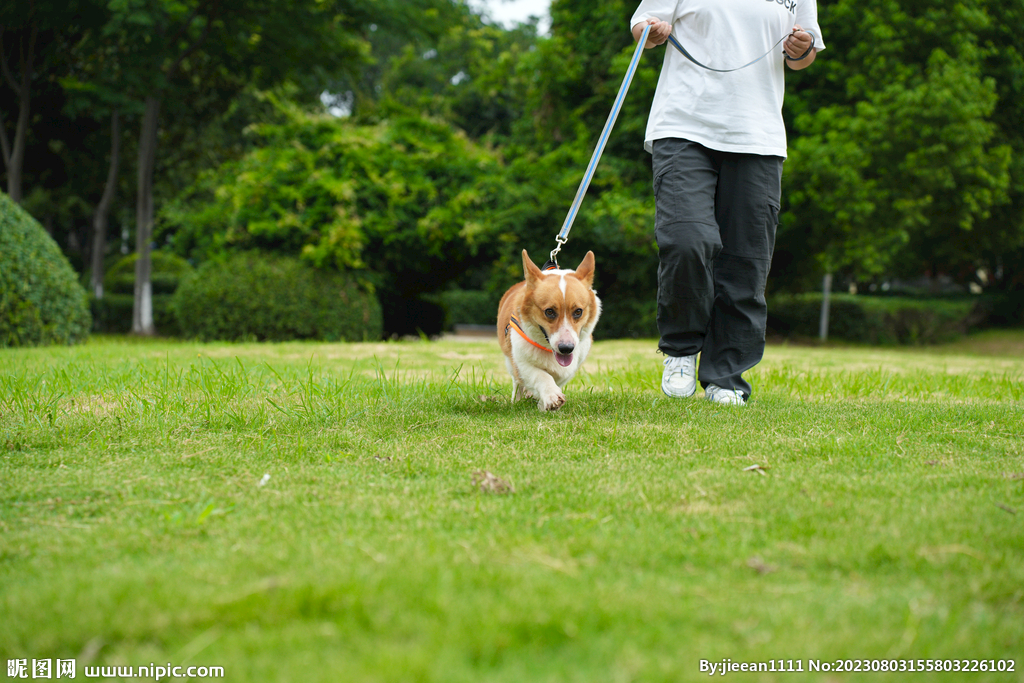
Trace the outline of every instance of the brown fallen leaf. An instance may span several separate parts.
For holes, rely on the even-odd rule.
[[[763,476],[767,476],[765,470],[770,468],[767,466],[763,466],[759,464],[755,464],[747,467],[742,470],[745,471],[755,471],[759,474]]]
[[[759,574],[763,575],[772,573],[778,570],[778,567],[765,563],[762,558],[758,556],[753,556],[747,562],[747,566],[754,570]]]
[[[486,470],[478,470],[472,473],[474,485],[479,486],[481,490],[486,493],[501,494],[515,493],[514,485]]]

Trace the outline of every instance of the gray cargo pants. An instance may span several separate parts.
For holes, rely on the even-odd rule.
[[[763,359],[767,310],[764,293],[774,247],[780,203],[783,157],[719,152],[687,140],[670,138],[653,141],[654,192],[656,199],[656,237],[659,253],[657,321],[660,335],[659,350],[670,357],[700,354],[698,378],[703,388],[712,383],[751,396],[751,386],[741,375]]]

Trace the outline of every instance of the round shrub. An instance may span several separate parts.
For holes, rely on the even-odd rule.
[[[151,254],[151,282],[154,295],[173,294],[182,278],[191,273],[194,269],[184,258],[172,253],[154,250]],[[135,267],[139,256],[133,252],[118,261],[104,274],[104,293],[134,295]]]
[[[79,283],[76,275],[67,259],[39,223],[5,194],[0,192],[0,347],[74,343],[83,341],[88,337],[91,321],[86,291]]]
[[[137,252],[119,259],[104,275],[104,299],[91,299],[92,310],[96,329],[103,332],[126,333],[131,331],[134,301],[135,268],[138,258]],[[159,334],[172,336],[179,333],[176,316],[171,308],[171,299],[181,280],[195,270],[185,259],[175,254],[161,251],[152,251],[151,256],[151,276],[154,324]]]
[[[224,262],[208,261],[181,282],[171,301],[183,335],[207,340],[280,340],[309,339],[358,341],[380,339],[382,332],[382,318],[380,306],[375,296],[356,283],[350,275],[316,270],[297,259],[250,252],[234,255]]]

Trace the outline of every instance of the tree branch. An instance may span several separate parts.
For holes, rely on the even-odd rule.
[[[4,48],[3,37],[4,28],[0,26],[0,68],[2,71],[4,77],[8,84],[19,98],[21,97],[21,91],[10,70],[8,62],[6,58],[6,53]]]
[[[6,132],[5,125],[3,121],[2,112],[0,112],[0,151],[1,149],[5,168],[9,168],[11,159],[11,152],[10,143]]]

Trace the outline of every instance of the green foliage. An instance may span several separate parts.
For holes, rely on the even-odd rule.
[[[401,292],[429,292],[458,275],[461,265],[475,254],[488,228],[488,210],[493,207],[501,182],[497,157],[443,123],[407,114],[374,126],[357,126],[325,116],[312,116],[293,111],[290,123],[258,127],[263,144],[242,158],[203,176],[193,190],[165,211],[164,217],[178,250],[203,260],[229,251],[254,249],[295,255],[321,269],[372,269],[382,281]]]
[[[294,258],[249,252],[236,254],[223,261],[211,259],[183,280],[172,298],[172,307],[184,335],[206,340],[276,340],[309,339],[358,341],[378,339],[382,332],[380,307],[375,297],[348,275],[316,270]]]
[[[171,252],[158,250],[151,253],[151,283],[154,294],[173,294],[182,279],[194,270],[186,260]],[[108,269],[104,276],[104,292],[119,294],[134,294],[135,270],[138,254],[129,254]]]
[[[820,18],[828,50],[808,73],[790,74],[798,94],[791,106],[794,134],[791,138],[780,240],[782,251],[797,253],[796,273],[815,263],[815,272],[843,271],[859,279],[883,274],[917,275],[925,271],[951,273],[962,279],[984,264],[996,238],[1004,248],[1024,245],[1024,225],[997,221],[995,211],[1009,202],[1013,179],[1011,136],[1020,137],[996,117],[1001,95],[989,61],[996,49],[982,40],[992,27],[985,0],[950,5],[932,0],[908,5],[885,0],[843,0],[821,7]]]
[[[603,311],[595,332],[596,339],[621,339],[658,338],[656,291],[647,291],[641,289],[639,293],[635,293],[631,296],[613,298],[602,296]],[[647,290],[651,289],[649,284]]]
[[[500,297],[488,291],[478,290],[465,290],[457,289],[443,292],[437,297],[445,311],[445,329],[449,329],[458,324],[481,325],[495,325]]]
[[[86,340],[91,324],[86,293],[67,260],[56,244],[36,221],[4,193],[0,193],[0,347],[76,343]]]
[[[123,334],[131,333],[134,298],[133,294],[105,294],[101,300],[93,296],[88,297],[93,320],[93,330],[100,333]],[[171,296],[166,294],[160,295],[153,294],[152,300],[154,323],[157,333],[163,336],[176,336],[179,332],[176,319],[170,306]]]
[[[131,330],[134,299],[135,269],[138,254],[129,254],[115,263],[104,275],[104,295],[102,299],[90,298],[90,305],[93,313],[94,327],[99,332],[126,333]],[[183,258],[167,251],[153,251],[151,255],[152,270],[151,277],[154,324],[160,335],[174,336],[180,333],[176,316],[171,306],[172,296],[182,279],[194,271],[191,265]]]
[[[873,344],[903,345],[935,344],[953,341],[965,334],[975,320],[974,313],[979,302],[971,299],[913,299],[897,297],[875,297],[833,294],[831,298],[829,326],[829,337],[848,341]],[[794,295],[778,295],[769,301],[769,324],[773,332],[808,337],[818,335],[822,297],[820,293]]]

